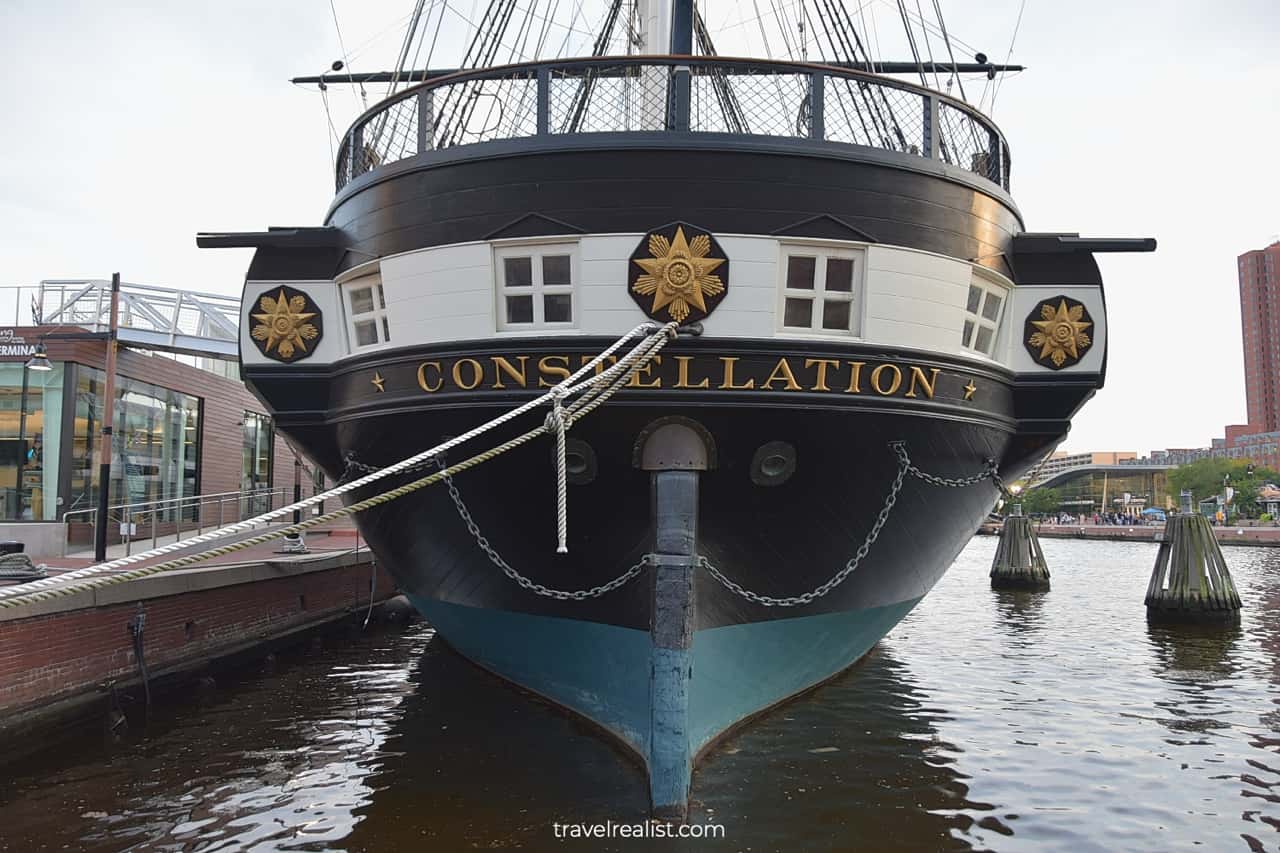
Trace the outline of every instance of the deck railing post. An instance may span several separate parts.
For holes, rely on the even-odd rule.
[[[988,128],[990,157],[987,177],[994,182],[1003,186],[1003,162],[1002,151],[1003,147],[999,135],[992,129]]]
[[[434,127],[433,89],[419,90],[417,97],[418,119],[417,126],[418,130],[417,147],[418,154],[431,149]]]
[[[691,82],[692,76],[691,67],[687,65],[673,67],[670,87],[669,118],[669,130],[680,132],[686,132],[690,130],[691,99]]]
[[[923,114],[923,154],[930,159],[936,160],[940,158],[939,148],[938,115],[938,100],[935,96],[929,95],[924,97]]]
[[[825,112],[824,108],[825,90],[825,75],[821,72],[813,72],[811,76],[810,97],[810,120],[809,135],[811,139],[821,140],[825,138]]]
[[[350,167],[349,181],[363,173],[364,158],[363,143],[363,124],[357,124],[352,129],[349,144],[349,151],[348,160]],[[357,157],[361,162],[357,165]]]
[[[536,134],[540,136],[549,134],[549,122],[550,106],[549,102],[550,82],[550,67],[542,66],[537,69],[536,76]]]

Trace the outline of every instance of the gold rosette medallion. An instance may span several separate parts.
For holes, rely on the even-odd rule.
[[[726,295],[728,286],[728,260],[716,240],[707,232],[684,223],[672,223],[647,234],[631,257],[629,267],[628,286],[631,296],[650,318],[662,322],[692,323],[707,317]]]
[[[318,307],[304,292],[285,286],[281,286],[260,294],[257,303],[258,311],[250,314],[253,324],[250,334],[260,352],[267,358],[288,363],[304,359],[312,354],[323,336],[322,316]]]
[[[1056,296],[1040,302],[1026,320],[1024,334],[1025,347],[1033,359],[1042,366],[1056,370],[1078,364],[1092,345],[1093,320],[1083,304],[1066,296]]]

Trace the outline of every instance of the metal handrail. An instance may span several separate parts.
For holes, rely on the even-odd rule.
[[[189,531],[200,536],[205,526],[212,526],[205,518],[205,506],[216,505],[218,517],[216,526],[220,528],[231,521],[243,520],[245,501],[258,502],[265,498],[267,503],[265,511],[260,506],[248,508],[249,516],[273,509],[278,496],[282,504],[290,500],[291,487],[275,487],[186,496],[135,503],[125,503],[108,507],[108,519],[127,522],[124,537],[126,556],[130,554],[138,517],[150,516],[150,536],[152,547],[156,547],[159,535],[160,513],[173,512],[174,535],[178,541],[182,539],[184,515],[187,510],[196,508]],[[62,515],[68,543],[74,516],[85,516],[82,522],[96,525],[98,509],[94,508],[68,511]],[[226,511],[226,503],[233,503],[236,508],[235,517],[229,520]]]
[[[834,146],[871,147],[943,162],[1009,190],[1009,150],[999,126],[973,107],[940,92],[870,73],[826,65],[717,57],[646,56],[593,58],[517,64],[455,73],[409,87],[366,110],[345,133],[336,158],[337,190],[364,173],[427,151],[507,139],[607,133],[711,133],[802,138]]]

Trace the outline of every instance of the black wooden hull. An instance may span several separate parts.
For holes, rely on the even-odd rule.
[[[953,476],[982,472],[986,459],[1002,457],[1011,435],[998,429],[919,416],[772,409],[631,405],[621,401],[574,426],[570,434],[595,449],[599,471],[593,483],[568,487],[569,554],[556,554],[556,488],[552,437],[542,438],[454,478],[458,489],[481,531],[510,565],[539,583],[558,589],[587,589],[612,579],[653,549],[650,474],[633,466],[633,445],[646,424],[674,414],[694,418],[716,437],[718,466],[700,477],[698,552],[746,588],[775,598],[796,595],[818,586],[851,559],[884,504],[899,464],[889,442],[902,440],[921,469]],[[590,601],[560,601],[533,594],[510,581],[478,548],[444,486],[433,487],[359,514],[362,534],[406,589],[420,598],[648,629],[650,592],[642,582]],[[998,494],[990,481],[951,490],[908,478],[883,533],[857,572],[843,585],[802,611],[806,614],[876,607],[920,598],[929,590],[988,512]],[[370,417],[348,427],[359,462],[386,465],[424,448],[420,436],[431,443],[478,425],[477,412]],[[702,572],[697,577],[697,629],[797,615],[745,601]],[[778,487],[753,485],[749,467],[756,447],[777,439],[795,444],[799,463],[794,477]],[[449,457],[453,462],[470,455],[462,449]],[[423,473],[392,479],[397,485]]]
[[[725,730],[852,665],[932,588],[991,508],[999,492],[990,477],[964,485],[938,485],[908,471],[892,503],[895,479],[905,470],[898,444],[918,470],[948,478],[980,476],[994,460],[1005,477],[1014,477],[1061,434],[1094,385],[1084,380],[1024,392],[1009,373],[968,360],[845,346],[803,350],[777,342],[681,340],[609,403],[573,425],[569,437],[591,449],[591,475],[568,487],[568,554],[558,554],[554,439],[548,434],[454,477],[457,499],[441,484],[362,512],[356,519],[367,542],[419,608],[455,648],[484,667],[589,718],[636,752],[649,768],[655,806],[684,807],[693,760]],[[336,476],[348,479],[404,459],[483,424],[549,386],[593,352],[587,342],[547,338],[393,350],[346,363],[333,373],[256,369],[248,378],[276,410],[279,424]],[[658,642],[659,602],[652,566],[608,593],[575,601],[537,593],[531,586],[574,592],[604,585],[655,552],[655,473],[640,467],[640,447],[653,425],[674,418],[696,426],[709,443],[709,469],[697,475],[696,552],[731,581],[763,598],[788,599],[818,589],[853,559],[883,512],[886,521],[854,572],[823,595],[797,606],[773,606],[730,589],[702,564],[694,568],[687,645],[673,649]],[[772,441],[795,448],[795,471],[781,484],[761,485],[757,450]],[[454,463],[542,423],[543,409],[451,452]],[[385,479],[350,496],[357,499],[427,475],[432,465]],[[528,583],[518,583],[479,545],[478,534]],[[327,409],[314,408],[320,383],[329,390]],[[519,372],[499,370],[502,358]]]

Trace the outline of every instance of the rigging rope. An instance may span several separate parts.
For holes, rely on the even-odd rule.
[[[1019,10],[1006,59],[1004,64],[1007,65],[1011,57],[1019,30],[1026,4],[1026,0],[1020,0]],[[1003,81],[1007,73],[1006,71],[1001,71],[1000,75],[995,84],[992,91],[989,113],[994,116],[995,102],[1000,90]]]
[[[129,556],[14,588],[0,588],[0,607],[14,606],[13,602],[32,600],[43,593],[62,595],[84,588],[120,582],[224,555],[291,534],[385,503],[440,480],[440,473],[404,485],[340,509],[208,551],[104,577],[95,577],[149,559],[253,529],[258,525],[352,491],[392,475],[407,472],[545,403],[581,392],[581,396],[564,410],[566,427],[604,403],[677,334],[674,322],[660,327],[650,322],[637,326],[552,389],[486,423],[430,449],[306,499],[211,532]],[[547,433],[545,424],[446,469],[451,474],[473,467]],[[646,335],[612,366],[599,370],[604,361],[641,333]],[[81,580],[94,586],[86,587],[66,586]],[[594,375],[584,380],[583,376],[595,371]]]
[[[909,47],[916,64],[922,85],[927,86],[927,79],[922,64],[920,55],[913,31],[911,27],[907,10],[905,5],[904,0],[897,0],[897,2],[902,22],[906,31]]]
[[[917,15],[920,21],[928,58],[934,74],[934,86],[936,90],[942,91],[939,75],[932,51],[928,28],[925,24],[922,7],[921,6],[921,0],[915,0],[917,8]]]
[[[389,96],[395,92],[400,80],[400,76],[405,69],[408,59],[409,52],[420,21],[423,8],[426,0],[416,0],[409,26],[406,31],[405,35],[397,61],[396,67],[384,97]]]
[[[579,132],[596,85],[596,81],[599,75],[599,69],[592,68],[585,71],[568,111],[568,120],[565,131],[571,133]],[[621,10],[622,0],[612,0],[606,18],[605,24],[594,44],[591,56],[596,57],[603,56],[607,50]]]
[[[934,9],[937,16],[943,40],[947,50],[952,66],[952,74],[958,85],[962,99],[968,101],[967,95],[965,92],[962,76],[956,71],[956,62],[950,38],[947,31],[939,0],[933,0]]]

